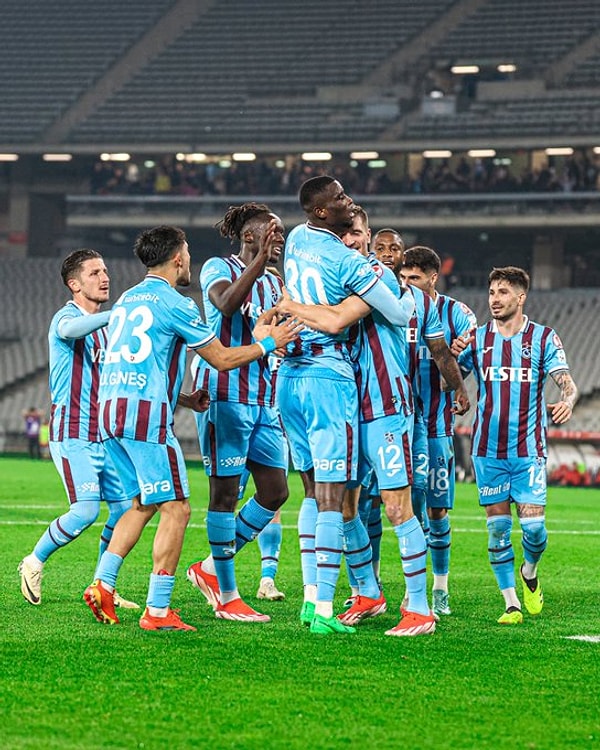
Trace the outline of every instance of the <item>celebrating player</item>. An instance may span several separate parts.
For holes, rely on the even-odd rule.
[[[418,354],[419,390],[428,439],[429,478],[426,497],[427,511],[430,525],[429,544],[433,573],[433,610],[436,615],[451,615],[448,586],[451,539],[451,529],[449,513],[454,504],[455,482],[454,449],[453,441],[455,413],[464,413],[460,402],[467,396],[464,390],[454,391],[444,391],[438,366],[429,348],[417,347],[414,351]],[[437,309],[448,345],[458,337],[466,334],[477,325],[472,311],[464,304],[446,295],[439,294],[435,288],[439,273],[441,261],[436,252],[430,248],[416,245],[406,251],[401,272],[402,277],[405,282],[420,289],[432,298]]]
[[[524,561],[520,569],[525,607],[530,615],[539,615],[543,606],[542,590],[537,574],[538,564],[547,544],[545,517],[546,495],[546,455],[547,409],[555,424],[563,424],[570,419],[577,396],[577,389],[569,371],[565,353],[560,339],[553,329],[529,320],[523,311],[529,288],[529,276],[523,269],[511,266],[493,269],[489,276],[489,304],[492,320],[478,328],[459,360],[464,373],[473,372],[478,384],[477,409],[472,435],[472,458],[481,505],[486,509],[489,559],[505,604],[505,611],[497,621],[502,625],[517,625],[523,622],[521,604],[515,589],[514,554],[511,539],[512,520],[511,503],[515,504],[521,528]],[[558,402],[546,405],[543,386],[549,374],[561,391]],[[457,347],[463,347],[466,342],[457,339]]]
[[[260,358],[295,339],[296,329],[293,322],[276,327],[273,315],[264,314],[255,322],[254,337],[258,342],[235,348],[226,348],[203,321],[196,303],[175,290],[176,285],[190,285],[190,255],[185,233],[177,227],[159,226],[141,233],[135,241],[135,253],[148,270],[145,279],[122,295],[111,312],[108,330],[108,346],[99,391],[103,436],[108,439],[106,445],[122,476],[138,483],[141,493],[133,502],[133,507],[121,517],[108,548],[103,555],[93,584],[86,589],[84,598],[97,620],[109,624],[119,622],[114,610],[112,594],[123,559],[137,542],[145,526],[156,511],[160,516],[153,547],[153,563],[146,608],[139,625],[145,630],[194,630],[170,606],[175,574],[190,513],[188,480],[182,450],[173,430],[173,413],[177,402],[201,411],[209,407],[203,391],[188,395],[179,393],[185,370],[186,345],[219,370],[230,370]]]
[[[109,276],[102,256],[92,249],[79,249],[64,258],[61,269],[62,280],[72,294],[72,299],[55,314],[49,327],[49,386],[52,403],[49,430],[49,447],[52,458],[64,484],[70,504],[68,512],[55,519],[37,542],[32,552],[19,563],[22,594],[30,604],[41,604],[41,586],[43,567],[51,555],[74,540],[98,518],[102,498],[108,503],[109,515],[100,537],[99,557],[104,552],[112,536],[116,522],[131,505],[131,500],[137,493],[137,485],[124,487],[100,439],[97,391],[107,338],[104,328],[108,322],[110,311],[100,312],[101,305],[109,300]],[[115,591],[114,605],[138,609],[138,605],[122,598]]]
[[[204,593],[218,618],[239,621],[269,621],[269,616],[257,612],[243,601],[239,594],[235,578],[234,557],[246,543],[256,538],[270,523],[288,496],[287,475],[288,451],[279,416],[275,407],[269,358],[262,357],[232,372],[222,373],[201,359],[195,375],[195,386],[207,389],[211,397],[209,410],[197,416],[200,446],[210,487],[207,527],[211,556],[190,566],[187,572],[188,579]],[[265,204],[247,203],[229,209],[218,225],[221,235],[240,242],[240,252],[226,258],[214,257],[204,264],[200,276],[206,320],[222,342],[228,346],[242,345],[251,341],[256,320],[263,311],[272,309],[279,299],[283,282],[267,265],[276,263],[284,245],[284,228],[280,219]],[[253,478],[257,491],[235,516],[241,477],[246,466]],[[259,589],[260,598],[282,598],[282,594],[275,589],[273,579],[269,578]]]

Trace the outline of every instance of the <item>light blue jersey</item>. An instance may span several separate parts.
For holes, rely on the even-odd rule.
[[[232,316],[225,316],[210,300],[209,293],[211,286],[218,281],[235,282],[247,268],[236,254],[226,258],[212,257],[202,267],[200,278],[206,321],[226,347],[248,345],[254,342],[253,331],[256,320],[261,313],[274,307],[280,297],[283,284],[281,278],[267,269],[254,283],[246,299],[238,310]],[[269,357],[263,357],[233,371],[219,372],[200,359],[195,380],[195,387],[208,390],[212,401],[223,401],[264,406],[272,406],[274,402]]]
[[[378,284],[379,280],[367,259],[355,251],[348,249],[338,236],[327,230],[314,227],[307,223],[295,227],[288,235],[285,248],[285,284],[293,301],[309,304],[336,305],[351,294],[363,295]],[[280,368],[278,378],[287,377],[290,369],[300,365],[326,367],[338,372],[340,377],[354,378],[348,352],[348,329],[337,335],[328,334],[305,327],[301,332],[298,339],[290,349]]]
[[[100,382],[99,396],[101,419],[101,430],[103,437],[119,437],[154,443],[164,443],[173,433],[173,415],[185,372],[186,348],[202,348],[215,339],[215,334],[203,321],[196,303],[178,292],[163,278],[149,274],[142,282],[125,292],[113,307],[108,328],[108,345]]]
[[[106,328],[101,328],[81,338],[62,338],[57,331],[60,323],[65,320],[84,316],[88,314],[73,301],[69,302],[57,312],[50,323],[48,338],[49,348],[49,386],[52,406],[49,428],[49,437],[51,441],[61,441],[68,438],[73,438],[94,442],[99,441],[98,403],[97,398],[100,376],[100,372],[106,344]]]

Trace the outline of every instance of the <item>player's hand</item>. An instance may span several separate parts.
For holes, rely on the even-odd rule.
[[[548,404],[547,409],[550,414],[552,421],[556,424],[564,424],[569,420],[572,414],[572,409],[565,401],[560,401],[553,404]]]
[[[300,321],[293,317],[283,320],[277,309],[273,308],[262,313],[257,320],[253,330],[254,338],[258,341],[270,336],[275,340],[277,347],[277,351],[283,349],[287,344],[296,339],[298,335],[304,326]]]
[[[275,219],[271,219],[268,224],[259,244],[259,248],[256,256],[261,259],[264,265],[268,263],[277,263],[282,251],[283,244],[283,237],[278,231],[278,223]]]
[[[464,334],[453,340],[449,347],[452,354],[457,357],[466,349],[470,342],[474,340],[474,336],[470,331]]]
[[[286,287],[283,287],[281,294],[276,306],[277,311],[282,315],[286,315],[293,314],[292,306],[294,304],[292,300]]]
[[[452,413],[459,416],[465,414],[470,408],[470,401],[467,393],[465,387],[458,389],[454,392],[454,397],[453,404],[451,409]]]
[[[204,412],[209,408],[210,402],[210,396],[208,391],[204,389],[198,389],[188,394],[181,393],[178,399],[178,404],[191,409],[199,413]]]

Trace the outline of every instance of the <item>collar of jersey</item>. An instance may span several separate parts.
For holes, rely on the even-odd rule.
[[[308,220],[305,225],[310,229],[318,232],[322,232],[330,235],[334,237],[341,242],[342,242],[341,238],[336,234],[330,230],[312,225]]]
[[[529,323],[528,316],[524,315],[524,319],[523,324],[519,330],[513,336],[523,333],[527,327]],[[497,333],[501,335],[498,329],[498,324],[496,319],[492,319],[491,324],[492,322],[492,329],[491,327],[492,332]]]
[[[144,280],[150,280],[161,281],[165,283],[169,286],[171,286],[166,278],[163,277],[158,275],[155,275],[151,273],[147,273]]]

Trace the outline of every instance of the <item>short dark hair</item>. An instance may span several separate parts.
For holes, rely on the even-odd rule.
[[[301,185],[299,193],[299,199],[302,209],[309,214],[316,206],[316,199],[335,179],[328,175],[322,175],[310,178]]]
[[[147,268],[151,268],[158,265],[161,265],[171,258],[182,246],[187,240],[185,232],[181,229],[174,226],[162,225],[141,232],[137,237],[134,244],[134,253]]]
[[[389,233],[395,235],[399,239],[403,252],[405,248],[404,238],[403,240],[402,236],[399,231],[390,227],[385,227],[378,230],[375,234],[373,238],[374,240],[380,235],[384,233]]]
[[[503,280],[515,287],[521,288],[524,292],[528,292],[530,285],[530,276],[523,268],[512,266],[498,268],[494,267],[490,273],[488,279],[488,287],[495,281]]]
[[[270,209],[267,205],[253,202],[249,202],[238,206],[230,206],[225,216],[215,225],[222,237],[241,240],[241,236],[244,226],[250,221],[255,218],[263,215],[267,217],[272,213]]]
[[[423,272],[433,271],[439,273],[441,265],[441,261],[439,255],[432,249],[426,246],[421,246],[417,245],[410,248],[405,252],[403,262],[403,267],[406,268],[418,267]]]
[[[84,262],[94,258],[102,258],[101,254],[92,249],[86,248],[81,248],[70,253],[63,261],[61,267],[61,276],[64,284],[68,287],[68,281],[78,275]]]

